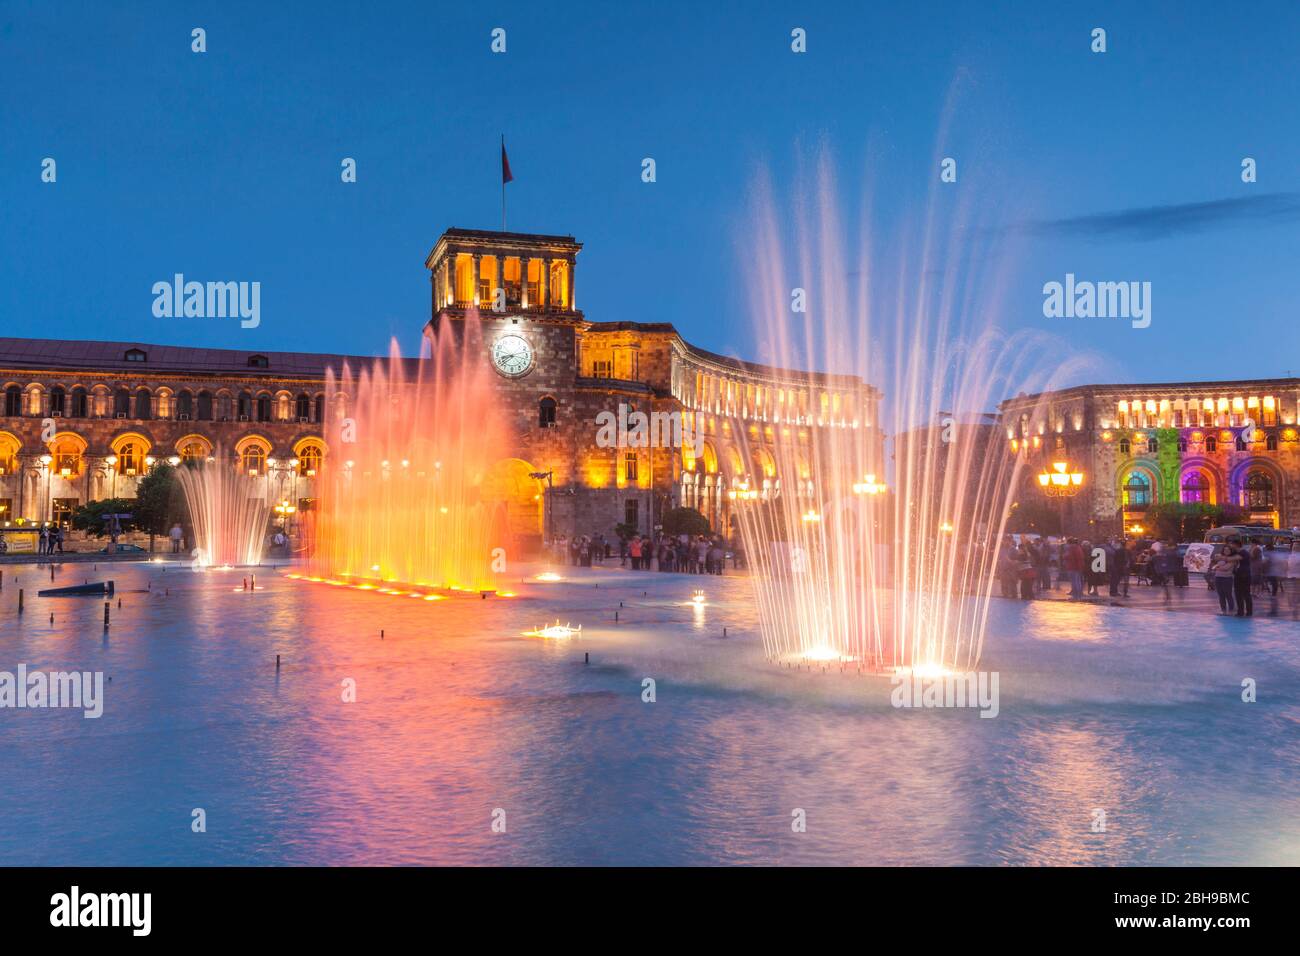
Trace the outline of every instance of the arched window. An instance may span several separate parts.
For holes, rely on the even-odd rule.
[[[1267,473],[1260,471],[1254,471],[1249,474],[1244,485],[1243,498],[1243,503],[1248,510],[1255,511],[1271,511],[1275,508],[1274,487],[1273,479]]]
[[[315,423],[320,423],[324,421],[325,411],[325,398],[322,393],[315,398],[314,415],[313,419]]]
[[[63,435],[56,438],[52,448],[53,460],[52,467],[55,472],[66,477],[75,477],[80,474],[84,447],[85,443],[70,435]]]
[[[78,386],[72,390],[71,397],[71,408],[70,413],[71,417],[79,418],[83,418],[87,417],[88,411],[88,396],[85,388]]]
[[[539,405],[539,427],[544,428],[554,427],[557,422],[557,405],[556,400],[550,397],[545,397],[540,400]]]
[[[1158,453],[1158,439],[1152,435],[1147,442],[1147,449],[1148,453],[1153,455]]]
[[[205,461],[208,456],[208,450],[206,446],[200,442],[192,440],[183,445],[180,450],[180,456],[184,463],[196,465]]]
[[[152,416],[151,412],[150,393],[147,388],[141,388],[137,390],[135,397],[135,418],[143,420],[150,419]]]
[[[209,391],[205,390],[199,392],[197,400],[197,418],[200,420],[212,420],[213,414],[213,396]]]
[[[1247,444],[1243,437],[1238,435],[1235,440],[1235,449],[1240,452],[1247,450]]]
[[[64,416],[66,413],[66,393],[63,387],[59,386],[55,386],[50,393],[50,415]]]
[[[130,402],[131,396],[129,390],[125,388],[119,388],[114,391],[114,416],[126,418],[130,412]]]
[[[1213,453],[1217,452],[1217,438],[1211,435],[1206,437],[1205,442],[1205,449],[1207,453]]]
[[[117,466],[120,474],[131,476],[141,473],[144,468],[143,452],[141,446],[134,442],[127,442],[117,447],[118,462]]]
[[[5,416],[20,416],[22,413],[22,390],[19,386],[11,385],[5,390]]]
[[[1128,438],[1121,438],[1118,444],[1119,454],[1127,457],[1130,453],[1131,446]]]
[[[176,408],[178,418],[188,420],[192,418],[194,413],[193,402],[193,395],[187,390],[183,390],[177,395]]]
[[[1266,436],[1266,450],[1271,451],[1278,451],[1278,438],[1276,434],[1271,433]]]
[[[1198,471],[1190,471],[1185,475],[1182,485],[1182,502],[1187,503],[1211,503],[1209,479],[1202,473]]]
[[[311,413],[311,398],[305,393],[300,393],[295,400],[295,417],[301,422],[305,422],[309,420]]]
[[[256,399],[256,407],[257,421],[262,422],[267,422],[271,421],[271,416],[272,402],[270,396],[262,395]]]
[[[252,476],[261,475],[265,473],[266,458],[267,454],[265,449],[256,440],[247,444],[240,453],[240,465],[244,472]]]
[[[1126,508],[1135,509],[1143,509],[1149,507],[1151,503],[1151,480],[1144,472],[1134,471],[1129,473],[1123,488],[1123,503]]]
[[[323,456],[322,447],[313,443],[301,447],[297,455],[299,463],[298,472],[302,477],[313,477],[319,472]]]
[[[253,412],[253,400],[251,395],[248,391],[244,391],[239,394],[237,404],[237,409],[236,413],[241,421],[251,420]]]

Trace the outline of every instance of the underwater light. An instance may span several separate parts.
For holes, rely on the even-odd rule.
[[[562,626],[557,620],[554,624],[549,626],[539,627],[531,631],[524,632],[525,636],[537,637],[562,640],[580,636],[582,628],[580,624],[576,629],[567,623]]]

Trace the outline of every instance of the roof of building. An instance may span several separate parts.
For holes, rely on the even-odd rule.
[[[1032,394],[1023,393],[999,402],[999,409],[1019,404],[1034,403],[1048,397],[1081,395],[1091,392],[1124,392],[1128,393],[1187,392],[1210,390],[1243,392],[1249,389],[1258,390],[1262,388],[1300,389],[1300,377],[1272,377],[1245,379],[1173,382],[1169,383],[1120,383],[1079,385]]]
[[[136,341],[107,341],[59,340],[0,337],[0,368],[27,369],[81,369],[89,371],[139,371],[142,367],[157,371],[323,378],[327,367],[339,369],[345,361],[354,366],[370,362],[377,357],[316,353],[202,348],[154,344]],[[144,351],[146,362],[128,361],[125,354],[132,350]],[[248,365],[254,356],[266,357],[266,367]]]

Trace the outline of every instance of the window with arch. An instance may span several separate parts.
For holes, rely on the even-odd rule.
[[[260,443],[253,441],[244,446],[240,454],[240,466],[243,472],[251,476],[257,476],[265,474],[266,466],[267,451]]]
[[[199,392],[197,399],[197,416],[198,420],[212,420],[213,416],[213,397],[211,392],[204,390]]]
[[[1181,489],[1181,500],[1185,503],[1211,503],[1210,484],[1209,479],[1200,471],[1190,471],[1184,477]]]
[[[1127,456],[1131,453],[1131,445],[1128,438],[1121,438],[1118,445],[1119,454]]]
[[[1159,447],[1158,439],[1152,435],[1147,442],[1147,452],[1154,455],[1158,453]]]
[[[251,420],[253,412],[253,399],[251,393],[245,391],[240,393],[238,397],[236,414],[238,415],[240,420]]]
[[[1263,471],[1254,471],[1248,475],[1243,488],[1243,503],[1248,510],[1255,511],[1272,511],[1275,507],[1274,484],[1272,477]]]
[[[1278,438],[1276,434],[1269,433],[1266,437],[1266,450],[1271,451],[1278,451]]]
[[[297,455],[298,461],[298,472],[301,477],[314,477],[320,470],[323,457],[323,451],[321,447],[313,442],[301,447]]]
[[[1238,435],[1235,440],[1235,449],[1240,452],[1248,450],[1246,442],[1242,436]]]
[[[126,417],[130,414],[130,406],[131,396],[129,390],[121,386],[113,392],[114,398],[113,407],[115,416]]]
[[[22,415],[22,389],[16,385],[11,385],[5,389],[5,415],[11,417]]]
[[[1205,440],[1205,449],[1207,453],[1212,453],[1217,452],[1217,448],[1218,442],[1216,436],[1207,436]]]
[[[305,393],[300,393],[295,400],[295,417],[300,421],[308,421],[311,415],[312,405],[310,396]]]
[[[147,388],[141,388],[137,390],[135,397],[135,413],[134,418],[142,420],[146,420],[152,418],[151,408],[150,393]]]
[[[54,472],[65,477],[76,477],[81,473],[82,455],[85,446],[83,442],[74,436],[69,434],[57,435],[50,449],[53,460],[51,466]]]
[[[83,418],[87,417],[89,410],[88,394],[84,387],[77,386],[73,388],[71,394],[70,417]]]
[[[16,473],[18,464],[17,457],[20,446],[16,439],[8,435],[0,434],[0,476]],[[10,515],[0,515],[0,518],[6,518]]]
[[[1123,486],[1123,503],[1126,508],[1139,509],[1150,507],[1152,500],[1151,479],[1142,471],[1134,471],[1129,473]]]
[[[180,449],[180,456],[184,464],[196,465],[205,462],[209,454],[208,447],[201,442],[192,440],[182,445]]]
[[[182,416],[186,419],[193,419],[194,411],[193,395],[187,390],[183,390],[177,395],[176,402],[176,411],[178,416]]]
[[[144,469],[144,456],[143,447],[138,443],[130,441],[118,446],[116,453],[118,457],[117,467],[120,474],[130,476],[140,474]]]
[[[314,408],[314,423],[320,423],[324,421],[325,413],[325,396],[322,394],[316,397]]]
[[[272,401],[269,395],[260,395],[256,401],[256,413],[257,421],[262,422],[268,422],[272,420]]]
[[[539,403],[539,427],[544,428],[554,427],[557,422],[557,403],[555,399],[550,397],[543,397]]]
[[[66,415],[66,392],[62,386],[55,386],[50,393],[50,414],[62,416]]]

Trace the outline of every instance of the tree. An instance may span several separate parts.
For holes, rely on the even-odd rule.
[[[1061,533],[1061,516],[1060,505],[1054,500],[1031,496],[1022,501],[1013,503],[1007,519],[1005,531],[1009,533],[1036,533],[1042,535],[1057,535]]]
[[[706,517],[696,509],[685,507],[679,507],[668,510],[663,516],[662,522],[663,532],[669,536],[676,536],[682,534],[693,535],[705,535],[710,533],[710,526]]]
[[[150,551],[154,550],[155,536],[168,534],[171,526],[181,517],[181,491],[174,467],[169,464],[157,464],[139,483],[137,500],[134,509],[136,527],[148,533],[150,538]]]
[[[132,514],[132,518],[121,522],[122,531],[134,530],[138,525],[135,516],[136,510],[134,500],[111,498],[89,502],[79,507],[72,515],[70,520],[73,528],[98,538],[107,534],[107,523],[102,516],[109,514]]]
[[[1154,505],[1148,511],[1146,517],[1154,537],[1184,542],[1194,542],[1203,540],[1205,532],[1215,526],[1238,523],[1242,517],[1242,510],[1234,505],[1218,505],[1203,503],[1166,502]]]

